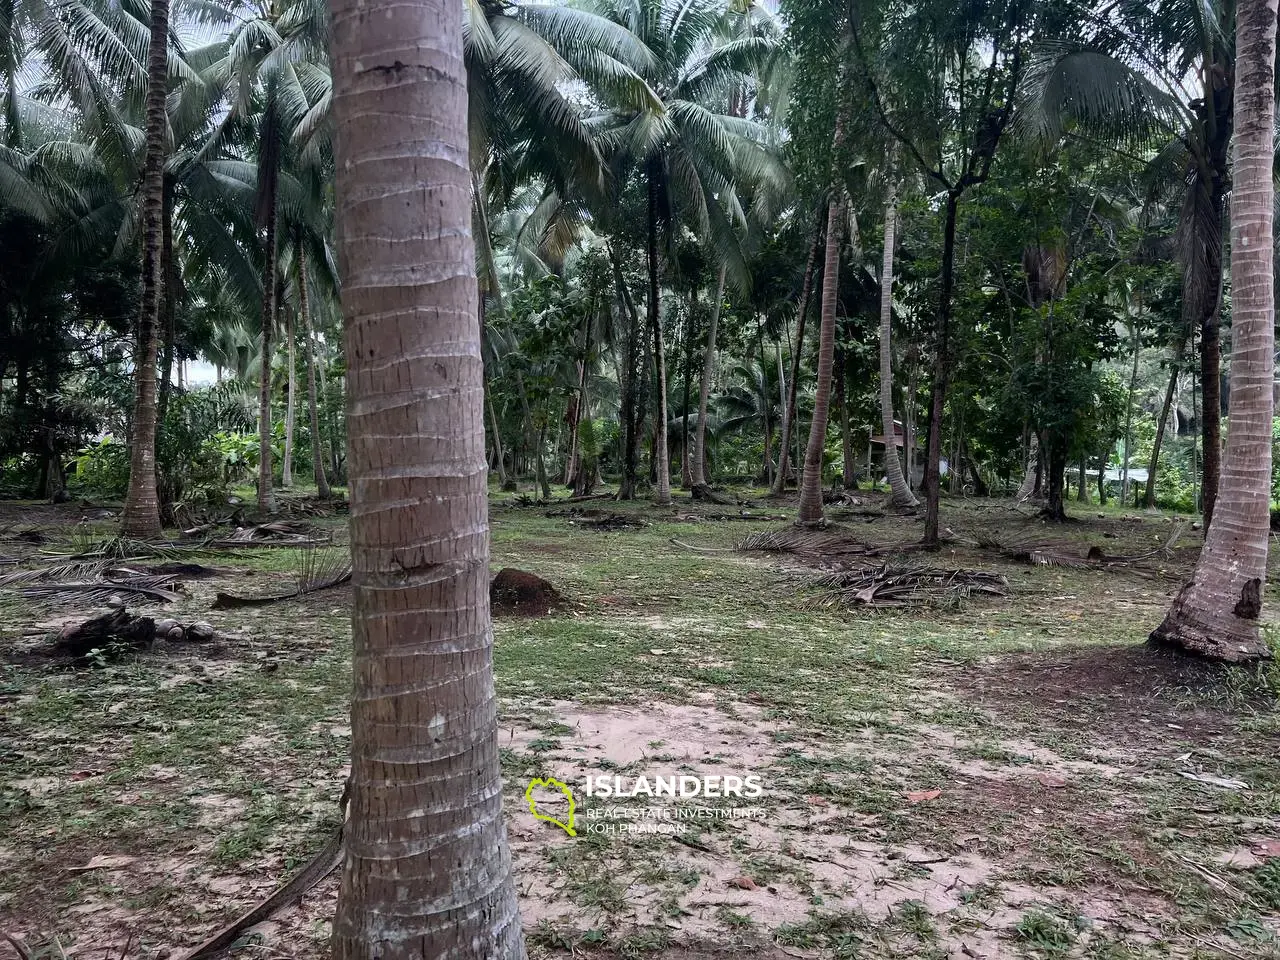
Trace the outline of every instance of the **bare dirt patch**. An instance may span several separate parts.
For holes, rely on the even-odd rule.
[[[1217,689],[1225,673],[1222,668],[1141,645],[1125,647],[1061,648],[1042,653],[1008,655],[950,671],[953,686],[994,714],[1025,713],[1030,704],[1047,724],[1119,743],[1149,740],[1151,724],[1171,724],[1189,737],[1201,739],[1225,735],[1235,727],[1231,714],[1200,699],[1196,694]]]

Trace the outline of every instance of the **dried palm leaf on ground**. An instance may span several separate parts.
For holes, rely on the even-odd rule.
[[[351,578],[352,570],[349,550],[344,547],[312,547],[302,551],[300,563],[295,575],[295,586],[290,590],[271,594],[244,596],[218,592],[212,609],[228,609],[260,606],[309,594],[341,585]]]
[[[183,598],[173,588],[177,586],[176,578],[171,575],[137,576],[79,582],[57,582],[39,583],[21,588],[21,595],[28,599],[45,599],[58,598],[61,602],[93,606],[111,603],[119,605],[129,601],[145,602],[152,601],[173,602]]]
[[[546,513],[547,518],[566,518],[570,524],[597,530],[608,531],[643,528],[649,526],[649,522],[642,518],[600,509],[572,507],[566,510],[551,510]]]
[[[330,543],[332,538],[318,536],[314,528],[296,521],[280,520],[239,528],[229,537],[207,542],[214,546],[229,548],[288,546],[296,547],[318,546]]]
[[[828,575],[813,581],[811,585],[819,591],[819,602],[823,605],[899,607],[938,604],[948,605],[961,602],[976,594],[1004,597],[1008,595],[1008,581],[1000,575],[983,571],[921,567],[890,566],[886,565]]]
[[[739,544],[738,550],[742,552],[753,552],[790,553],[812,563],[832,563],[844,561],[854,557],[863,557],[876,554],[877,549],[855,538],[849,533],[838,528],[812,531],[794,527],[789,527],[778,530],[765,531],[749,536]]]
[[[97,559],[95,560],[62,560],[36,567],[15,570],[0,576],[0,587],[10,587],[28,584],[63,581],[85,581],[99,579],[105,570],[118,565],[118,561],[111,559]]]
[[[1035,566],[1074,568],[1121,567],[1152,559],[1171,559],[1177,541],[1186,530],[1185,521],[1176,521],[1162,545],[1145,553],[1133,555],[1109,556],[1098,545],[1090,546],[1082,554],[1080,545],[1067,541],[1049,541],[1029,539],[1002,542],[990,535],[976,534],[971,538],[961,538],[961,542],[968,542],[983,548],[996,550],[1009,559]]]

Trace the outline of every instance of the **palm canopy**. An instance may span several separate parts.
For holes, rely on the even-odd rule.
[[[736,285],[745,290],[749,280],[737,235],[747,222],[741,195],[750,189],[784,191],[787,177],[771,148],[772,133],[763,123],[745,116],[748,111],[744,91],[754,87],[753,75],[777,56],[781,46],[774,30],[748,30],[727,35],[725,6],[715,0],[599,0],[598,9],[638,37],[655,56],[643,76],[660,101],[648,104],[615,103],[594,122],[617,172],[640,166],[657,184],[660,211],[668,223],[682,222],[700,236],[708,237]],[[741,116],[728,112],[731,104]]]

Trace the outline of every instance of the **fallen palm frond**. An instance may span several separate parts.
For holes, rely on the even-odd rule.
[[[47,582],[75,580],[89,580],[99,578],[104,571],[116,565],[117,561],[110,559],[82,560],[61,561],[27,569],[19,569],[0,576],[0,587],[8,587]]]
[[[961,542],[968,542],[985,549],[996,550],[1009,559],[1029,565],[1080,569],[1122,567],[1153,559],[1171,559],[1177,541],[1186,529],[1185,521],[1176,521],[1162,545],[1150,551],[1134,555],[1109,556],[1098,546],[1090,546],[1083,553],[1079,546],[1071,542],[1028,539],[1004,542],[985,534],[976,534],[971,538],[960,538]]]
[[[819,603],[823,605],[899,607],[935,604],[955,604],[977,594],[1003,597],[1008,595],[1008,584],[1003,576],[983,571],[921,567],[894,567],[886,565],[828,575],[813,581],[811,585],[820,592]]]
[[[790,518],[783,515],[753,514],[746,510],[741,510],[738,514],[718,513],[708,513],[700,514],[694,513],[680,514],[671,518],[673,522],[700,522],[704,521],[719,522],[731,521],[772,522],[784,522]]]
[[[58,598],[64,602],[77,602],[89,605],[99,605],[116,600],[124,602],[131,601],[160,600],[166,602],[177,601],[183,597],[171,588],[176,586],[176,578],[171,575],[139,576],[83,582],[56,582],[40,583],[22,588],[21,595],[29,599],[41,599]]]
[[[352,571],[349,551],[344,547],[321,548],[313,547],[303,551],[297,572],[294,588],[284,592],[264,595],[244,596],[218,592],[212,609],[228,609],[260,606],[301,596],[341,585],[351,579]]]
[[[268,919],[276,913],[294,903],[338,867],[343,858],[343,828],[339,827],[317,854],[300,869],[294,876],[265,899],[199,945],[182,955],[180,960],[200,960],[220,954],[238,940],[245,930]]]
[[[599,509],[573,507],[566,510],[553,510],[546,513],[548,518],[566,518],[570,524],[602,531],[611,531],[643,528],[649,525],[648,521],[641,518]]]
[[[164,540],[140,540],[119,536],[100,541],[87,536],[77,536],[72,543],[72,549],[59,551],[49,550],[43,551],[43,556],[51,560],[74,561],[106,560],[111,561],[122,561],[152,558],[176,559],[191,552],[191,545]]]
[[[288,546],[297,547],[311,547],[324,545],[331,542],[331,537],[319,537],[311,526],[295,521],[279,520],[239,528],[229,537],[207,542],[214,546],[231,548]]]
[[[744,539],[737,548],[741,552],[764,552],[793,554],[810,563],[828,564],[841,562],[850,558],[874,555],[879,550],[838,529],[810,530],[794,527],[760,532]]]

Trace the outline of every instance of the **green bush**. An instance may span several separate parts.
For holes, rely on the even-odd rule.
[[[73,471],[68,478],[68,490],[75,495],[111,499],[122,499],[127,493],[130,470],[130,452],[126,443],[109,435],[82,449],[72,464]]]

